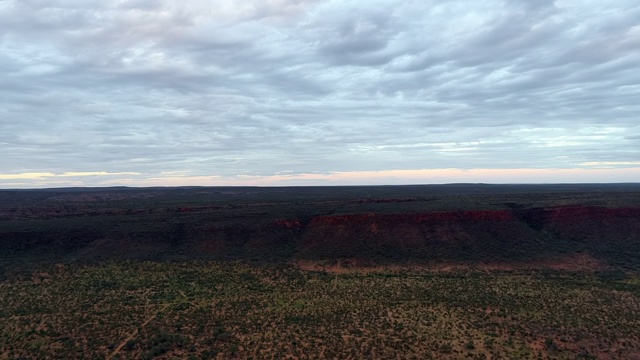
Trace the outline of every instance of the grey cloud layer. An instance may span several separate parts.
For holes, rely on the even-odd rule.
[[[135,172],[154,177],[164,171],[181,171],[191,175],[269,175],[284,172],[296,173],[436,168],[572,168],[588,162],[621,163],[640,161],[640,6],[633,1],[391,1],[176,1],[0,0],[0,149],[6,155],[0,163],[0,173],[90,171]]]

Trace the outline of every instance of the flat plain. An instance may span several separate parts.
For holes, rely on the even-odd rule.
[[[514,359],[639,358],[640,351],[640,277],[621,272],[575,273],[560,271],[458,271],[448,272],[414,271],[335,274],[303,271],[293,267],[267,266],[236,262],[206,262],[169,263],[147,262],[117,262],[90,266],[60,265],[44,269],[28,278],[5,281],[0,286],[0,356],[7,358],[189,358],[193,359],[262,358],[419,359],[429,358]]]

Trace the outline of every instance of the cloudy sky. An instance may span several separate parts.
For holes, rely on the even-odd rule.
[[[234,185],[383,184],[463,182],[640,182],[640,3],[635,0],[371,0],[365,1],[275,0],[0,0],[0,188],[123,185]]]

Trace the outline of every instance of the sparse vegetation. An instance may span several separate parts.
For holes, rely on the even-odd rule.
[[[634,184],[616,185],[491,186],[481,185],[309,188],[267,188],[83,189],[19,191],[0,191],[0,359],[40,358],[103,359],[263,359],[331,358],[350,359],[461,359],[632,359],[640,356],[640,188]]]
[[[304,271],[288,266],[258,266],[240,262],[116,262],[89,266],[69,265],[40,268],[29,278],[9,278],[0,284],[0,357],[9,358],[230,358],[268,358],[272,357],[339,358],[503,358],[534,359],[538,357],[564,359],[599,357],[626,359],[640,356],[640,278],[636,272],[612,280],[595,273],[513,271],[484,273],[471,271],[447,273],[415,271],[339,275]]]

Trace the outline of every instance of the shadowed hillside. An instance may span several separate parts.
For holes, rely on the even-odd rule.
[[[408,186],[276,188],[157,188],[135,189],[124,188],[0,191],[0,250],[4,264],[45,261],[88,261],[118,259],[180,260],[199,259],[248,259],[260,261],[327,261],[348,260],[353,264],[367,266],[379,264],[488,264],[546,266],[578,257],[591,259],[587,266],[635,268],[640,261],[640,186],[632,184],[608,185],[458,185]]]

